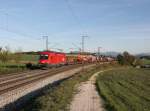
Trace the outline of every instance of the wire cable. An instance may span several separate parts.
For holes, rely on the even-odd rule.
[[[83,29],[83,24],[80,22],[78,17],[75,12],[73,8],[69,2],[69,0],[63,0],[66,2],[68,9],[69,9],[72,16],[76,22],[81,28],[81,33],[86,32],[84,28]]]

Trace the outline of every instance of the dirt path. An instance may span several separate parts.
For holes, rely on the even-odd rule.
[[[95,84],[96,80],[96,76],[100,73],[104,71],[100,71],[100,72],[95,73],[87,82],[81,83],[82,84],[78,87],[79,93],[78,93],[75,95],[70,107],[70,111],[104,111],[103,104],[103,103],[99,96],[97,91],[96,90]]]

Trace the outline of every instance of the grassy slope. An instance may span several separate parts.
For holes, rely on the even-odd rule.
[[[127,69],[121,69],[105,72],[98,77],[97,80],[97,86],[101,96],[103,97],[106,102],[106,108],[110,111],[150,111],[150,70],[129,68]]]
[[[70,102],[71,101],[75,91],[75,86],[80,83],[88,80],[91,76],[95,72],[101,69],[105,69],[109,66],[101,66],[88,71],[82,72],[81,72],[77,74],[71,78],[65,81],[61,82],[58,86],[54,87],[49,86],[48,89],[42,92],[41,96],[38,97],[29,102],[21,111],[67,111],[68,109],[67,107]]]

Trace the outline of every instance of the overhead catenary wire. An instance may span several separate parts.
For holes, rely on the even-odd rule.
[[[76,22],[80,27],[81,28],[81,32],[82,34],[86,32],[84,28],[83,27],[83,22],[82,24],[79,20],[79,18],[75,12],[72,6],[69,1],[70,0],[63,0],[65,1],[70,12],[72,16]]]
[[[1,23],[5,23],[4,24],[0,24],[0,30],[6,32],[11,33],[9,34],[13,35],[8,37],[10,38],[6,37],[2,36],[4,37],[0,37],[1,38],[3,38],[2,42],[4,42],[6,46],[9,45],[9,42],[5,42],[8,40],[10,41],[11,39],[11,42],[16,42],[14,43],[18,42],[16,43],[22,45],[22,43],[25,43],[24,40],[25,40],[29,41],[27,43],[30,44],[31,42],[31,45],[34,41],[34,43],[37,42],[37,43],[42,40],[42,37],[39,36],[38,38],[36,35],[36,37],[23,32],[15,29],[13,27],[13,29],[9,27],[9,18],[10,14],[11,16],[13,15],[9,13],[0,9],[0,12],[3,17],[3,15],[5,16],[4,20],[6,20],[1,22],[0,20]]]
[[[38,40],[40,38],[36,38],[30,35],[28,35],[24,33],[13,30],[8,29],[1,27],[0,26],[0,30],[6,31],[7,32],[12,33],[25,38],[32,39],[34,38],[34,40]]]
[[[81,41],[82,45],[82,50],[80,51],[84,52],[84,42],[86,37],[88,37],[87,34],[84,33],[88,32],[83,28],[83,23],[80,22],[77,15],[76,14],[73,8],[69,2],[69,0],[65,0],[67,4],[68,8],[70,11],[74,19],[80,27],[81,29],[81,33],[82,37],[81,35],[82,39],[82,43]],[[86,35],[86,36],[85,37],[85,35]]]
[[[71,44],[76,47],[79,51],[81,51],[81,47],[80,47],[74,43]]]
[[[0,26],[0,30],[2,30],[10,33],[15,34],[23,38],[26,38],[32,40],[30,39],[34,40],[38,40],[41,39],[34,36],[32,36],[28,34],[22,32],[12,29],[11,29],[7,26],[9,25],[8,22],[8,16],[11,15],[7,12],[3,11],[0,9],[0,12],[4,14],[6,16],[5,20],[6,18],[6,22],[5,25],[6,23],[5,27]],[[14,37],[13,39],[15,40]],[[17,39],[16,38],[16,40],[17,40]]]

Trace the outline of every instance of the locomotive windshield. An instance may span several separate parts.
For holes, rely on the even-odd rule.
[[[40,55],[40,61],[42,59],[46,59],[47,60],[48,59],[48,55]]]

